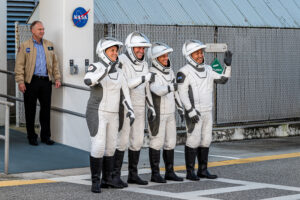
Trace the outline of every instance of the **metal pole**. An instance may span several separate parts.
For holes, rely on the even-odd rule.
[[[9,157],[9,114],[10,110],[9,105],[6,105],[6,109],[5,124],[5,162],[4,173],[7,174],[8,174]]]
[[[19,27],[19,23],[17,20],[15,23],[15,59],[17,56],[18,50],[20,46],[20,36]],[[16,126],[19,127],[20,127],[20,119],[19,115],[20,109],[20,102],[16,101]],[[18,85],[19,84],[15,84],[15,95],[16,97],[20,97],[21,96],[19,92]]]

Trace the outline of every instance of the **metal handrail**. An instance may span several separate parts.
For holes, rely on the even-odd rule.
[[[14,106],[14,103],[10,102],[2,101],[0,99],[0,105],[5,105],[6,109],[5,114],[5,135],[0,135],[0,139],[3,139],[5,142],[5,148],[4,155],[5,153],[4,166],[4,173],[7,174],[8,174],[9,156],[9,119],[10,107]]]
[[[15,72],[11,71],[4,70],[0,69],[0,73],[3,73],[11,75],[15,75]]]
[[[72,111],[65,109],[60,108],[52,106],[51,105],[51,110],[63,113],[65,113],[80,117],[84,118],[87,116],[84,114]],[[23,102],[25,101],[21,98],[18,98],[13,96],[2,94],[0,92],[0,97],[2,97],[13,100]],[[39,104],[36,105],[40,106]]]
[[[76,89],[87,91],[90,91],[90,88],[82,86],[80,86],[72,84],[62,82],[61,85],[62,86],[71,88]],[[2,73],[10,75],[15,75],[15,72],[11,71],[4,70],[0,69],[0,73]],[[55,84],[54,82],[51,84]]]
[[[60,108],[52,106],[51,105],[51,110],[63,113],[65,113],[76,116],[85,118],[85,114],[80,113],[72,111],[65,109]],[[87,91],[90,91],[91,89],[87,87],[81,86],[76,85],[62,82],[61,85],[63,87],[67,87],[71,88],[76,89]],[[23,102],[23,99],[8,95],[2,94],[0,94],[0,97],[4,97],[5,98],[14,100],[18,101]],[[11,71],[4,70],[0,69],[0,73],[4,73],[10,75],[15,75],[15,72]],[[55,84],[54,82],[51,84]]]

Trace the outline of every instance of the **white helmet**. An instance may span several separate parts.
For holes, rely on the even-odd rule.
[[[164,72],[169,72],[170,70],[170,65],[166,66],[164,66],[156,59],[159,57],[167,53],[169,53],[173,52],[173,49],[166,44],[164,43],[158,42],[154,42],[150,50],[148,52],[148,56],[151,60],[153,65],[160,70]],[[169,62],[170,64],[170,61]]]
[[[117,46],[119,51],[120,51],[123,45],[123,43],[112,37],[107,37],[100,39],[98,43],[96,48],[96,52],[99,58],[103,60],[106,63],[110,65],[112,62],[106,54],[105,51],[108,48],[113,46]]]
[[[204,49],[207,47],[201,41],[197,40],[187,40],[183,45],[182,52],[185,58],[186,58],[189,63],[196,67],[197,66],[199,65],[191,56],[192,53],[200,49]]]
[[[125,41],[126,49],[130,58],[135,64],[144,60],[145,56],[144,57],[142,60],[139,60],[136,56],[133,51],[133,47],[143,47],[147,48],[151,47],[151,45],[150,41],[147,37],[147,36],[142,33],[138,32],[131,32],[127,37]]]

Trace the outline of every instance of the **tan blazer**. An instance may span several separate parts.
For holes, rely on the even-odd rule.
[[[18,84],[26,82],[26,83],[30,83],[35,70],[36,58],[37,52],[33,42],[32,38],[28,40],[21,44],[20,48],[18,51],[15,66],[15,79]],[[48,71],[49,80],[52,80],[52,75],[54,79],[55,80],[59,80],[60,82],[61,77],[58,65],[58,62],[57,57],[54,52],[54,48],[53,43],[45,39],[43,39],[43,45],[45,53],[46,59],[47,73]]]

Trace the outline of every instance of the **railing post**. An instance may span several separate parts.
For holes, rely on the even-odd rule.
[[[2,101],[0,99],[0,104],[5,106],[5,135],[0,135],[0,139],[4,139],[5,141],[4,161],[4,173],[7,174],[8,174],[9,158],[9,130],[10,122],[9,124],[10,118],[9,120],[10,107],[15,105],[14,104],[14,103]]]
[[[6,107],[5,118],[5,162],[4,173],[7,174],[8,174],[9,157],[9,116],[10,110],[9,105],[4,106]]]

